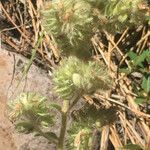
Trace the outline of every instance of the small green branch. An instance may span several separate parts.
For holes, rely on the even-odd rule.
[[[79,95],[70,105],[68,109],[68,113],[74,106],[75,105],[76,105],[79,100],[81,95],[83,95],[81,91],[80,97]]]
[[[40,136],[42,136],[49,140],[49,141],[54,143],[57,144],[57,140],[55,140],[51,138],[40,129],[39,127],[35,126],[34,127],[38,134],[39,132]]]

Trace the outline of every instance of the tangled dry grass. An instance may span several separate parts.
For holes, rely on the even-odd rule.
[[[126,49],[136,52],[138,54],[140,54],[146,49],[150,50],[150,27],[146,24],[137,28],[129,29],[128,27],[123,33],[119,33],[114,36],[106,31],[101,32],[96,34],[92,39],[92,43],[94,48],[93,55],[93,59],[98,61],[102,61],[106,64],[109,69],[111,75],[114,80],[114,85],[111,91],[107,92],[110,94],[103,95],[98,93],[91,96],[84,96],[85,101],[86,101],[91,105],[95,105],[98,107],[104,107],[117,106],[118,110],[118,119],[114,124],[110,125],[104,126],[102,130],[101,145],[102,150],[106,148],[109,140],[110,140],[114,148],[118,149],[123,146],[130,142],[134,144],[137,144],[144,148],[150,149],[150,110],[149,104],[146,105],[142,104],[138,105],[135,101],[137,95],[134,91],[134,87],[132,85],[132,78],[125,74],[119,72],[120,66],[125,65],[123,66],[131,67],[127,56]],[[21,54],[29,58],[32,54],[31,49],[35,48],[38,41],[43,31],[41,23],[40,9],[47,6],[43,0],[34,1],[36,0],[1,0],[0,5],[2,12],[0,15],[1,22],[0,22],[2,45],[8,48],[8,50],[16,52]],[[34,60],[34,62],[45,69],[53,69],[58,63],[62,58],[59,50],[52,35],[48,35],[44,30],[44,36],[42,42],[36,50],[36,57]],[[142,78],[137,75],[133,75],[133,78]],[[150,11],[150,7],[147,8],[147,11]],[[150,65],[149,67],[148,67],[150,72]]]

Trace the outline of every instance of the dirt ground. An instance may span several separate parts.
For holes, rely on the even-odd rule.
[[[10,53],[4,50],[1,50],[0,55],[0,150],[51,150],[55,149],[54,147],[47,143],[49,142],[43,138],[39,137],[40,138],[35,138],[32,134],[28,135],[20,134],[15,131],[13,125],[9,120],[7,116],[7,104],[9,100],[15,98],[16,95],[23,91],[35,91],[45,95],[51,100],[55,99],[55,98],[52,93],[51,86],[52,85],[49,78],[46,73],[45,73],[35,66],[33,64],[29,72],[26,80],[22,81],[22,82],[17,90],[16,86],[21,76],[21,72],[23,67],[27,62],[27,60],[21,56],[15,55],[17,54]]]
[[[11,66],[11,62],[8,61],[9,56],[8,56],[3,53],[4,54],[0,54],[0,149],[11,150],[16,150],[16,146],[13,137],[12,138],[11,124],[7,118],[6,115],[6,111],[7,95],[7,91],[8,85],[11,79],[11,73],[12,69]]]

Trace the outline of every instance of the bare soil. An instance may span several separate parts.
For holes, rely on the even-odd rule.
[[[47,150],[47,149],[51,150],[55,149],[54,146],[50,145],[47,140],[41,137],[35,138],[32,134],[26,135],[18,133],[14,130],[14,126],[13,125],[9,120],[7,115],[8,111],[7,112],[8,109],[7,104],[9,100],[15,98],[20,92],[25,91],[34,91],[46,95],[50,100],[57,99],[53,96],[51,88],[52,86],[51,81],[47,75],[47,73],[41,70],[37,67],[33,65],[32,66],[30,70],[26,79],[22,81],[18,88],[16,90],[16,85],[17,85],[20,79],[22,72],[21,74],[24,65],[29,61],[27,60],[21,56],[11,53],[6,52],[8,51],[2,50],[1,49],[0,56],[0,150]]]

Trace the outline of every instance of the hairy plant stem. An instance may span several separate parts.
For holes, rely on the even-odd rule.
[[[60,119],[62,119],[61,123],[61,127],[59,139],[58,144],[58,150],[63,150],[64,148],[64,142],[66,130],[67,124],[67,118],[69,106],[69,101],[68,100],[64,100],[63,102],[62,111],[62,118]]]
[[[67,124],[67,120],[68,114],[73,106],[78,102],[79,98],[78,96],[73,102],[70,106],[69,104],[69,100],[64,100],[63,103],[62,110],[62,114],[61,118],[62,116],[61,120],[62,119],[61,123],[61,127],[59,139],[58,144],[58,150],[63,150],[64,148],[64,142],[66,130]]]

